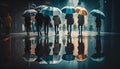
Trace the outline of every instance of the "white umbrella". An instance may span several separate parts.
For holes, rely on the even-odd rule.
[[[53,16],[60,15],[62,13],[60,9],[56,7],[49,7],[51,6],[47,7],[41,10],[40,13],[45,14],[43,15]]]

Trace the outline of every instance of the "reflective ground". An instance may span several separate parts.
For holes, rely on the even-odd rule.
[[[31,36],[29,37],[26,36],[25,33],[13,34],[1,37],[0,40],[0,69],[41,69],[119,69],[120,65],[119,67],[120,58],[119,54],[120,50],[120,44],[119,46],[120,40],[120,34],[102,33],[99,35],[93,32],[91,33],[87,32],[83,32],[83,34],[84,35],[80,36],[75,32],[70,36],[66,35],[66,33],[63,33],[57,36],[54,35],[52,31],[47,38],[46,36],[38,37],[37,38],[36,33],[31,33]]]

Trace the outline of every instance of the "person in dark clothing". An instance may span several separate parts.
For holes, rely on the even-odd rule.
[[[73,14],[66,14],[65,18],[67,21],[67,26],[68,34],[71,35],[72,27],[72,25],[74,22]]]
[[[31,35],[29,33],[31,29],[31,17],[26,17],[24,18],[25,24],[24,23],[25,27],[25,28],[27,32],[27,35]]]
[[[58,34],[59,32],[58,27],[59,29],[59,24],[61,24],[61,21],[59,16],[57,15],[55,16],[53,16],[54,24],[55,30],[55,34]]]
[[[83,37],[80,38],[79,36],[78,43],[78,55],[76,57],[78,61],[84,61],[87,57],[87,56],[84,51],[85,51],[85,46],[83,41]]]
[[[38,34],[39,37],[39,34],[42,35],[41,30],[43,22],[43,14],[41,13],[39,13],[39,10],[35,17],[36,21],[36,27]]]
[[[39,42],[39,36],[37,39],[36,49],[35,47],[35,53],[37,57],[36,61],[40,62],[41,60],[42,62],[41,57],[43,56],[44,52],[43,53],[44,49],[43,51],[42,39],[41,38]]]
[[[82,26],[83,28],[84,22],[84,15],[82,15],[78,14],[78,26],[79,34],[83,35],[82,34]],[[80,30],[81,29],[81,32]],[[81,27],[81,28],[80,28],[80,27]]]
[[[59,35],[58,38],[56,35],[55,37],[54,44],[53,53],[54,55],[58,55],[60,51],[61,45],[61,43],[59,43]]]
[[[49,29],[49,23],[50,25],[51,20],[50,16],[46,15],[44,15],[44,31],[45,35],[48,35]]]
[[[96,26],[98,34],[100,34],[101,24],[101,19],[99,15],[98,17],[96,17],[95,23],[96,21]]]

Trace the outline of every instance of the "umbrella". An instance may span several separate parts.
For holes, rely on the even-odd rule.
[[[76,56],[77,61],[85,61],[87,59],[87,55],[81,54]]]
[[[35,10],[39,11],[49,6],[44,5],[40,5],[36,7],[35,6]]]
[[[75,59],[75,56],[72,54],[64,54],[62,57],[62,59],[67,61],[71,61]]]
[[[33,9],[28,9],[23,12],[23,17],[28,17],[35,16],[37,13],[37,11]]]
[[[92,55],[91,58],[93,61],[99,62],[104,60],[104,58],[105,58],[103,53],[98,54],[96,53]]]
[[[75,8],[72,6],[66,6],[61,9],[63,13],[67,14],[71,14],[75,13]]]
[[[76,7],[76,12],[79,14],[84,15],[88,15],[88,13],[87,9],[86,9],[82,7]]]
[[[62,55],[49,55],[47,56],[43,56],[41,57],[42,61],[45,60],[43,61],[48,63],[46,64],[57,64],[61,62],[62,61],[61,56]]]
[[[101,11],[97,9],[92,9],[94,10],[90,11],[90,15],[91,14],[96,17],[100,16],[100,18],[104,19],[105,18],[105,14]]]
[[[40,13],[45,14],[43,15],[53,16],[60,15],[62,13],[60,9],[56,7],[49,7],[51,6],[47,7],[41,10]]]
[[[23,57],[24,61],[28,62],[32,62],[36,60],[37,58],[38,57],[34,54],[27,54],[23,55]]]

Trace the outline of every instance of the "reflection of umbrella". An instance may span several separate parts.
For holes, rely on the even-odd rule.
[[[64,54],[62,57],[62,59],[67,61],[71,61],[75,59],[75,56],[71,54],[66,55],[68,54]]]
[[[39,11],[49,6],[44,5],[40,5],[36,7],[35,6],[35,10]]]
[[[91,58],[94,62],[95,61],[99,62],[104,60],[104,54],[102,53],[98,54],[96,53],[92,55]]]
[[[97,9],[94,9],[89,13],[96,17],[100,16],[100,18],[104,19],[105,18],[105,14],[101,11]]]
[[[51,16],[60,15],[62,13],[60,9],[56,7],[49,7],[51,6],[47,7],[41,10],[40,13],[44,14],[45,15]]]
[[[34,54],[25,54],[23,57],[24,61],[28,62],[32,62],[36,60],[37,58],[38,57]]]
[[[100,35],[97,35],[96,40],[96,48],[95,46],[96,53],[94,53],[91,57],[92,60],[95,61],[100,62],[98,61],[103,61],[104,59],[104,55],[105,54],[101,53],[101,40]]]
[[[75,8],[72,6],[66,6],[61,9],[63,13],[67,14],[71,14],[75,13]]]
[[[87,59],[87,55],[81,54],[76,56],[77,61],[85,61]]]
[[[82,7],[76,7],[76,12],[79,14],[84,15],[88,15],[88,13],[87,9],[86,9]]]
[[[61,62],[62,60],[60,55],[47,55],[49,56],[44,56],[40,58],[48,63],[46,64],[57,64]]]
[[[29,10],[25,10],[23,13],[23,17],[28,17],[35,16],[37,13],[37,11],[33,9],[27,9]]]

